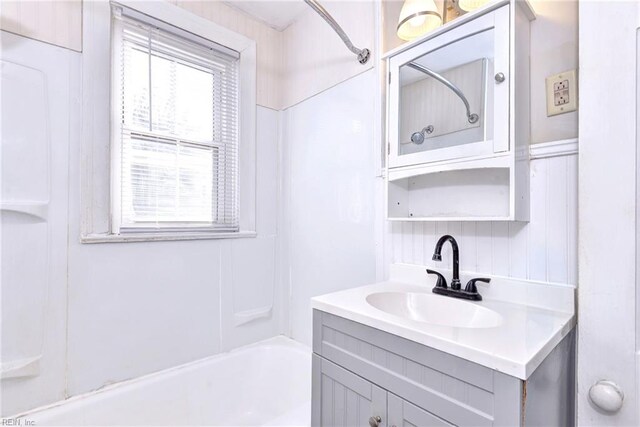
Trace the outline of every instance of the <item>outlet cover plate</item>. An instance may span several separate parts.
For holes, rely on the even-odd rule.
[[[547,112],[547,116],[552,116],[577,110],[577,101],[578,95],[576,74],[576,70],[569,70],[546,78],[546,90]]]

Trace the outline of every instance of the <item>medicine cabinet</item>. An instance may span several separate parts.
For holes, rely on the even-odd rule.
[[[528,220],[528,158],[530,126],[529,59],[529,24],[536,16],[527,1],[502,0],[488,5],[448,23],[417,40],[399,47],[386,55],[389,74],[387,96],[387,183],[388,219],[393,220]]]

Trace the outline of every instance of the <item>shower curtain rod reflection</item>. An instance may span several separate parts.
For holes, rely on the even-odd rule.
[[[464,104],[466,110],[466,114],[468,122],[473,124],[477,122],[479,118],[478,114],[471,112],[470,105],[466,97],[462,91],[454,84],[450,81],[438,73],[422,65],[410,62],[405,65],[407,66],[424,73],[435,79],[446,86],[458,96]]]
[[[341,27],[325,9],[315,0],[304,0],[307,4],[327,22],[339,36],[350,51],[357,55],[357,59],[361,64],[365,64],[370,59],[370,52],[368,48],[360,49],[355,47],[349,38]]]

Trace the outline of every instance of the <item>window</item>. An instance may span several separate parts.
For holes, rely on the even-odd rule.
[[[239,107],[240,87],[239,54],[235,51],[128,8],[114,4],[112,8],[112,61],[113,67],[112,102],[115,115],[112,136],[112,163],[111,220],[113,233],[191,231],[221,231],[234,232],[239,230],[238,164],[240,116]]]

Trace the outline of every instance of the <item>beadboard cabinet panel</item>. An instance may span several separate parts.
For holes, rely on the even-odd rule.
[[[313,407],[312,416],[312,426],[354,427],[367,425],[370,417],[379,416],[382,420],[386,420],[387,393],[382,389],[333,363],[316,355],[313,355],[312,367],[313,371],[313,376],[319,380],[319,387],[313,389],[313,399],[322,403]],[[379,427],[386,426],[382,422]]]

